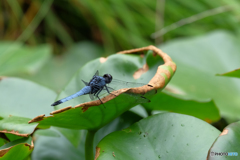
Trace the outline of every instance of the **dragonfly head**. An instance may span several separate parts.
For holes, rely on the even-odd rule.
[[[109,74],[104,74],[103,78],[105,78],[105,81],[107,84],[111,82],[112,80],[112,76]]]

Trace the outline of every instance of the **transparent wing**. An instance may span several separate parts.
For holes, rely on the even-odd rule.
[[[140,87],[145,85],[149,85],[147,84],[142,83],[128,82],[116,79],[113,79],[109,85],[108,83],[108,86],[115,89],[116,90],[124,88],[131,88]]]
[[[87,86],[88,86],[88,82],[87,82],[83,80],[81,81]]]
[[[95,100],[95,98],[93,94],[89,94],[89,96],[91,100]]]
[[[131,88],[140,87],[146,85],[151,86],[152,88],[152,86],[148,84],[142,83],[129,82],[116,79],[113,79],[110,84],[106,85],[109,86],[107,87],[114,90],[118,90],[124,88]],[[137,94],[127,93],[123,93],[126,98],[126,101],[131,100],[129,99],[134,98],[136,101],[136,103],[146,103],[150,101],[146,98],[142,96]]]
[[[127,93],[121,93],[123,94],[125,98],[123,99],[121,100],[123,101],[118,101],[118,103],[127,103],[129,100],[129,102],[133,100],[134,98],[136,104],[137,103],[148,103],[149,101],[148,99],[142,96],[137,94]],[[110,94],[107,92],[109,91],[111,95],[111,92],[116,91],[115,89],[111,87],[107,87],[107,89],[104,86],[104,88],[99,95],[100,99],[101,98],[105,97]],[[92,95],[94,99],[91,100],[97,100],[98,98]],[[106,90],[108,89],[108,91]]]
[[[99,72],[98,69],[94,75],[95,76],[99,76]]]

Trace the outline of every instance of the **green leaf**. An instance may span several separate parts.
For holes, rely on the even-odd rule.
[[[0,82],[0,102],[1,100],[0,109],[0,116],[4,118],[0,122],[0,132],[5,133],[10,133],[19,136],[27,137],[35,131],[37,124],[35,123],[28,124],[31,118],[35,117],[40,114],[47,114],[54,109],[50,105],[56,96],[54,92],[48,89],[37,84],[33,83],[29,81],[16,78],[3,78]],[[16,139],[17,137],[12,138]]]
[[[217,31],[207,35],[195,38],[191,38],[178,40],[173,41],[161,46],[161,49],[169,55],[170,55],[174,62],[175,61],[178,67],[177,71],[174,77],[169,84],[169,86],[178,97],[183,97],[183,99],[190,99],[198,101],[206,101],[212,98],[216,105],[219,109],[221,114],[226,117],[240,118],[240,106],[239,108],[240,100],[239,96],[240,94],[240,84],[238,79],[216,76],[216,73],[223,73],[234,69],[239,67],[240,52],[239,43],[237,39],[232,35],[226,32],[221,31]]]
[[[222,76],[233,77],[240,78],[240,69],[236,69],[234,70],[226,73],[220,74],[216,74]]]
[[[1,42],[0,45],[0,75],[5,75],[21,74],[26,73],[30,74],[35,72],[44,65],[46,61],[50,58],[51,50],[50,46],[48,45],[39,45],[36,47],[32,47],[24,46],[20,43],[16,42]]]
[[[125,94],[122,94],[117,97],[107,102],[103,105],[90,107],[86,112],[82,112],[79,107],[66,110],[59,113],[54,113],[53,116],[47,117],[40,121],[39,122],[39,127],[55,126],[60,127],[75,129],[96,129],[101,127],[108,123],[138,103],[134,97],[129,96]],[[70,82],[59,95],[57,99],[60,99],[68,96],[78,91],[86,85],[81,80],[89,81],[98,69],[101,75],[107,73],[112,74],[113,78],[131,82],[139,82],[147,84],[156,72],[156,68],[152,68],[151,73],[144,74],[137,80],[134,79],[133,76],[136,71],[144,65],[145,61],[139,56],[118,54],[110,56],[104,63],[101,63],[102,59],[97,59],[92,61],[88,63],[77,72]],[[56,105],[56,109],[60,109],[69,106],[74,106],[86,102],[91,101],[88,95],[85,95],[71,100],[57,106]],[[171,68],[166,67],[165,70],[169,72],[173,74]],[[150,98],[152,93],[151,93],[146,97]],[[168,80],[169,79],[165,78],[167,84]]]
[[[24,137],[13,134],[9,133],[5,133],[6,137],[11,141],[15,141],[15,140],[23,138]],[[12,129],[12,131],[13,131],[13,130]]]
[[[136,123],[130,127],[121,131],[115,132],[108,135],[98,144],[97,149],[98,160],[105,159],[103,160],[118,159],[138,160],[147,159],[192,159],[197,159],[201,160],[206,158],[209,148],[220,133],[219,131],[210,125],[205,122],[194,117],[180,114],[172,113],[161,113],[144,119]]]
[[[233,153],[230,152],[236,152],[233,154],[237,153],[237,156],[239,156],[240,150],[239,146],[240,136],[240,121],[238,121],[227,126],[216,140],[213,144],[211,148],[209,149],[208,160],[213,160],[218,159],[216,160],[226,159],[226,158],[226,156],[219,156],[215,155],[215,151],[217,153],[224,153],[229,152],[229,155],[230,157],[227,157],[227,158],[232,159],[230,158],[231,157],[237,159],[236,155],[234,156],[230,156]]]
[[[0,147],[4,145],[5,143],[4,139],[0,138]]]
[[[0,132],[7,133],[15,134],[16,135],[20,136],[27,137],[31,134],[32,134],[35,129],[37,125],[37,123],[34,123],[28,124],[28,121],[32,120],[29,118],[25,118],[21,117],[11,116],[12,117],[5,118],[2,120],[0,120]]]
[[[220,119],[220,115],[218,110],[216,106],[213,101],[197,102],[199,101],[191,100],[186,100],[179,98],[177,98],[166,93],[162,92],[161,93],[152,98],[150,103],[143,104],[147,109],[152,110],[161,110],[179,113],[190,115],[194,116],[198,118],[206,121],[210,123],[216,121]]]
[[[24,138],[16,140],[12,142],[10,142],[6,144],[1,147],[0,148],[0,156],[1,160],[10,160],[14,159],[21,160],[25,159],[31,153],[33,149],[32,138],[30,137],[28,138]]]

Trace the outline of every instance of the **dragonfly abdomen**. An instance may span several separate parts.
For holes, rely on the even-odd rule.
[[[70,100],[79,96],[91,93],[91,87],[90,86],[86,86],[83,88],[78,92],[65,98],[64,98],[53,103],[51,106],[55,106]]]

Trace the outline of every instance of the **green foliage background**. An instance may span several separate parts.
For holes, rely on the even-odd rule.
[[[209,155],[210,151],[239,152],[239,137],[238,131],[240,115],[240,89],[239,70],[231,71],[239,68],[240,60],[239,34],[240,30],[240,2],[236,0],[200,0],[196,1],[180,0],[165,1],[161,0],[141,0],[137,1],[131,0],[98,1],[90,0],[37,0],[33,1],[25,0],[9,0],[0,2],[0,77],[0,131],[16,131],[26,137],[2,132],[0,136],[0,150],[12,147],[1,159],[10,159],[14,156],[20,159],[92,159],[84,153],[94,148],[85,144],[85,140],[106,151],[100,153],[99,159],[111,159],[129,157],[126,159],[143,158],[152,155],[151,159],[173,159],[177,155],[182,159],[188,153],[197,153],[190,156],[186,159],[207,158],[212,159]],[[139,57],[111,55],[119,51],[147,46],[155,45],[168,54],[177,65],[177,71],[170,82],[162,92],[157,94],[151,99],[151,103],[143,104],[133,107],[129,105],[122,105],[118,108],[104,109],[102,105],[98,109],[92,108],[87,112],[80,115],[73,109],[60,114],[54,118],[41,121],[39,125],[35,123],[28,124],[28,121],[37,116],[43,114],[47,115],[54,110],[50,105],[57,97],[61,98],[80,89],[84,85],[77,82],[79,77],[84,75],[87,81],[99,67],[104,72],[114,72],[120,78],[124,75],[127,80],[147,83],[155,73],[158,65],[163,63],[161,58],[152,57],[152,52],[147,52],[145,61],[139,60]],[[146,62],[150,69],[138,80],[133,79],[132,74]],[[226,139],[217,136],[229,124],[227,128],[230,132]],[[107,57],[113,61],[107,61],[106,66],[99,64],[99,57]],[[78,104],[84,101],[80,98],[70,101],[69,105]],[[88,122],[93,118],[96,123],[90,126]],[[90,133],[95,134],[95,138],[89,139]],[[34,142],[34,149],[30,147],[32,138]],[[66,103],[55,109],[67,107]],[[76,129],[91,129],[87,135],[87,130],[73,130]],[[145,144],[155,147],[149,150]],[[78,115],[80,119],[70,118]],[[230,142],[234,143],[224,148]],[[164,145],[164,152],[160,149]],[[106,118],[100,122],[101,117]],[[36,127],[40,129],[35,132]],[[107,66],[112,66],[111,70]],[[202,130],[206,130],[199,134]],[[118,112],[113,114],[118,109]]]

